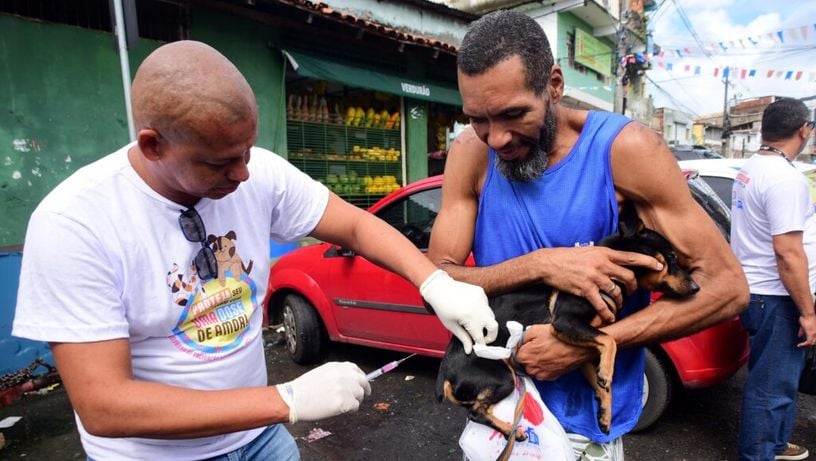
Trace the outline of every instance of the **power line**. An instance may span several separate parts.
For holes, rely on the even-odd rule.
[[[682,108],[685,111],[696,116],[700,114],[697,111],[690,108],[683,103],[676,99],[670,92],[666,90],[660,85],[652,79],[647,75],[646,76],[647,80],[666,96],[666,97],[678,107]]]
[[[710,58],[711,54],[705,47],[702,41],[695,30],[690,21],[683,10],[680,6],[675,0],[671,0],[681,18],[682,22],[689,31],[696,42],[703,51],[704,54]]]
[[[656,23],[656,22],[660,17],[662,15],[669,9],[667,8],[663,9],[663,7],[666,3],[669,0],[661,0],[660,4],[657,7],[652,15],[649,19],[649,23],[652,24]]]

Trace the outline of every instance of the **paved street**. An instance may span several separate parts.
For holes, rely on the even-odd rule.
[[[317,423],[299,423],[289,428],[300,444],[303,461],[334,460],[413,460],[462,459],[457,441],[465,420],[465,411],[445,403],[437,403],[432,394],[439,360],[415,356],[399,368],[373,381],[373,395],[366,399],[358,413]],[[626,436],[625,447],[627,460],[708,461],[733,460],[738,428],[740,390],[745,370],[715,388],[687,392],[678,396],[662,420],[647,432]],[[45,395],[26,396],[12,405],[0,409],[0,420],[8,416],[24,416],[13,428],[4,430],[7,446],[0,450],[1,460],[51,461],[84,459],[65,392],[60,389]],[[334,344],[328,359],[356,361],[366,372],[405,355],[360,347]],[[816,450],[816,397],[800,396],[799,416],[793,440]],[[267,348],[270,376],[280,377],[274,381],[292,379],[306,370],[290,361],[283,346],[270,344]],[[305,440],[314,429],[331,433],[314,441]]]

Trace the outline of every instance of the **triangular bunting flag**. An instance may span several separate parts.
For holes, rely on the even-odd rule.
[[[785,75],[785,80],[790,80],[793,75],[793,71],[787,71]]]
[[[783,30],[782,32],[781,30],[776,33],[779,38],[779,41],[782,43],[784,43]]]
[[[741,79],[745,79],[747,72],[747,70],[746,69],[742,69],[740,72],[740,77]]]
[[[755,69],[751,69],[749,72],[748,76],[751,77],[755,77],[756,74],[756,70]]]
[[[714,76],[717,77],[719,73],[719,68],[716,68],[715,66],[714,71]]]
[[[767,78],[771,78],[774,74],[774,71],[773,70],[769,70],[767,73]]]
[[[797,81],[801,79],[803,72],[801,71],[797,71],[794,79],[797,80]]]

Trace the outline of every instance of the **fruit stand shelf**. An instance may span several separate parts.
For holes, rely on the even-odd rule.
[[[401,137],[399,129],[370,128],[328,123],[314,122],[289,119],[287,125],[288,161],[313,178],[326,184],[331,190],[355,205],[366,208],[391,191],[399,187],[403,174]]]

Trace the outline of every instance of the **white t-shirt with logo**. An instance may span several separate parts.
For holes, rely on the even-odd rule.
[[[268,385],[261,333],[262,312],[269,271],[270,236],[280,242],[300,240],[314,229],[328,204],[328,189],[270,151],[253,147],[248,167],[251,175],[235,192],[219,200],[202,199],[196,206],[220,262],[218,278],[200,281],[192,262],[202,244],[186,241],[177,219],[185,207],[160,196],[142,181],[127,161],[128,146],[77,171],[49,194],[32,214],[26,236],[13,335],[50,342],[89,342],[129,337],[135,379],[201,390],[213,390]],[[94,459],[194,460],[237,449],[255,438],[263,429],[185,440],[166,440],[139,438],[106,438],[89,435],[76,418],[86,455]]]
[[[785,296],[789,295],[780,279],[774,251],[772,237],[794,231],[802,231],[804,248],[808,259],[810,285],[811,293],[816,292],[816,219],[807,178],[783,157],[776,155],[762,155],[756,154],[746,161],[737,176],[733,185],[731,235],[731,246],[742,266],[748,281],[751,293],[757,294]]]

